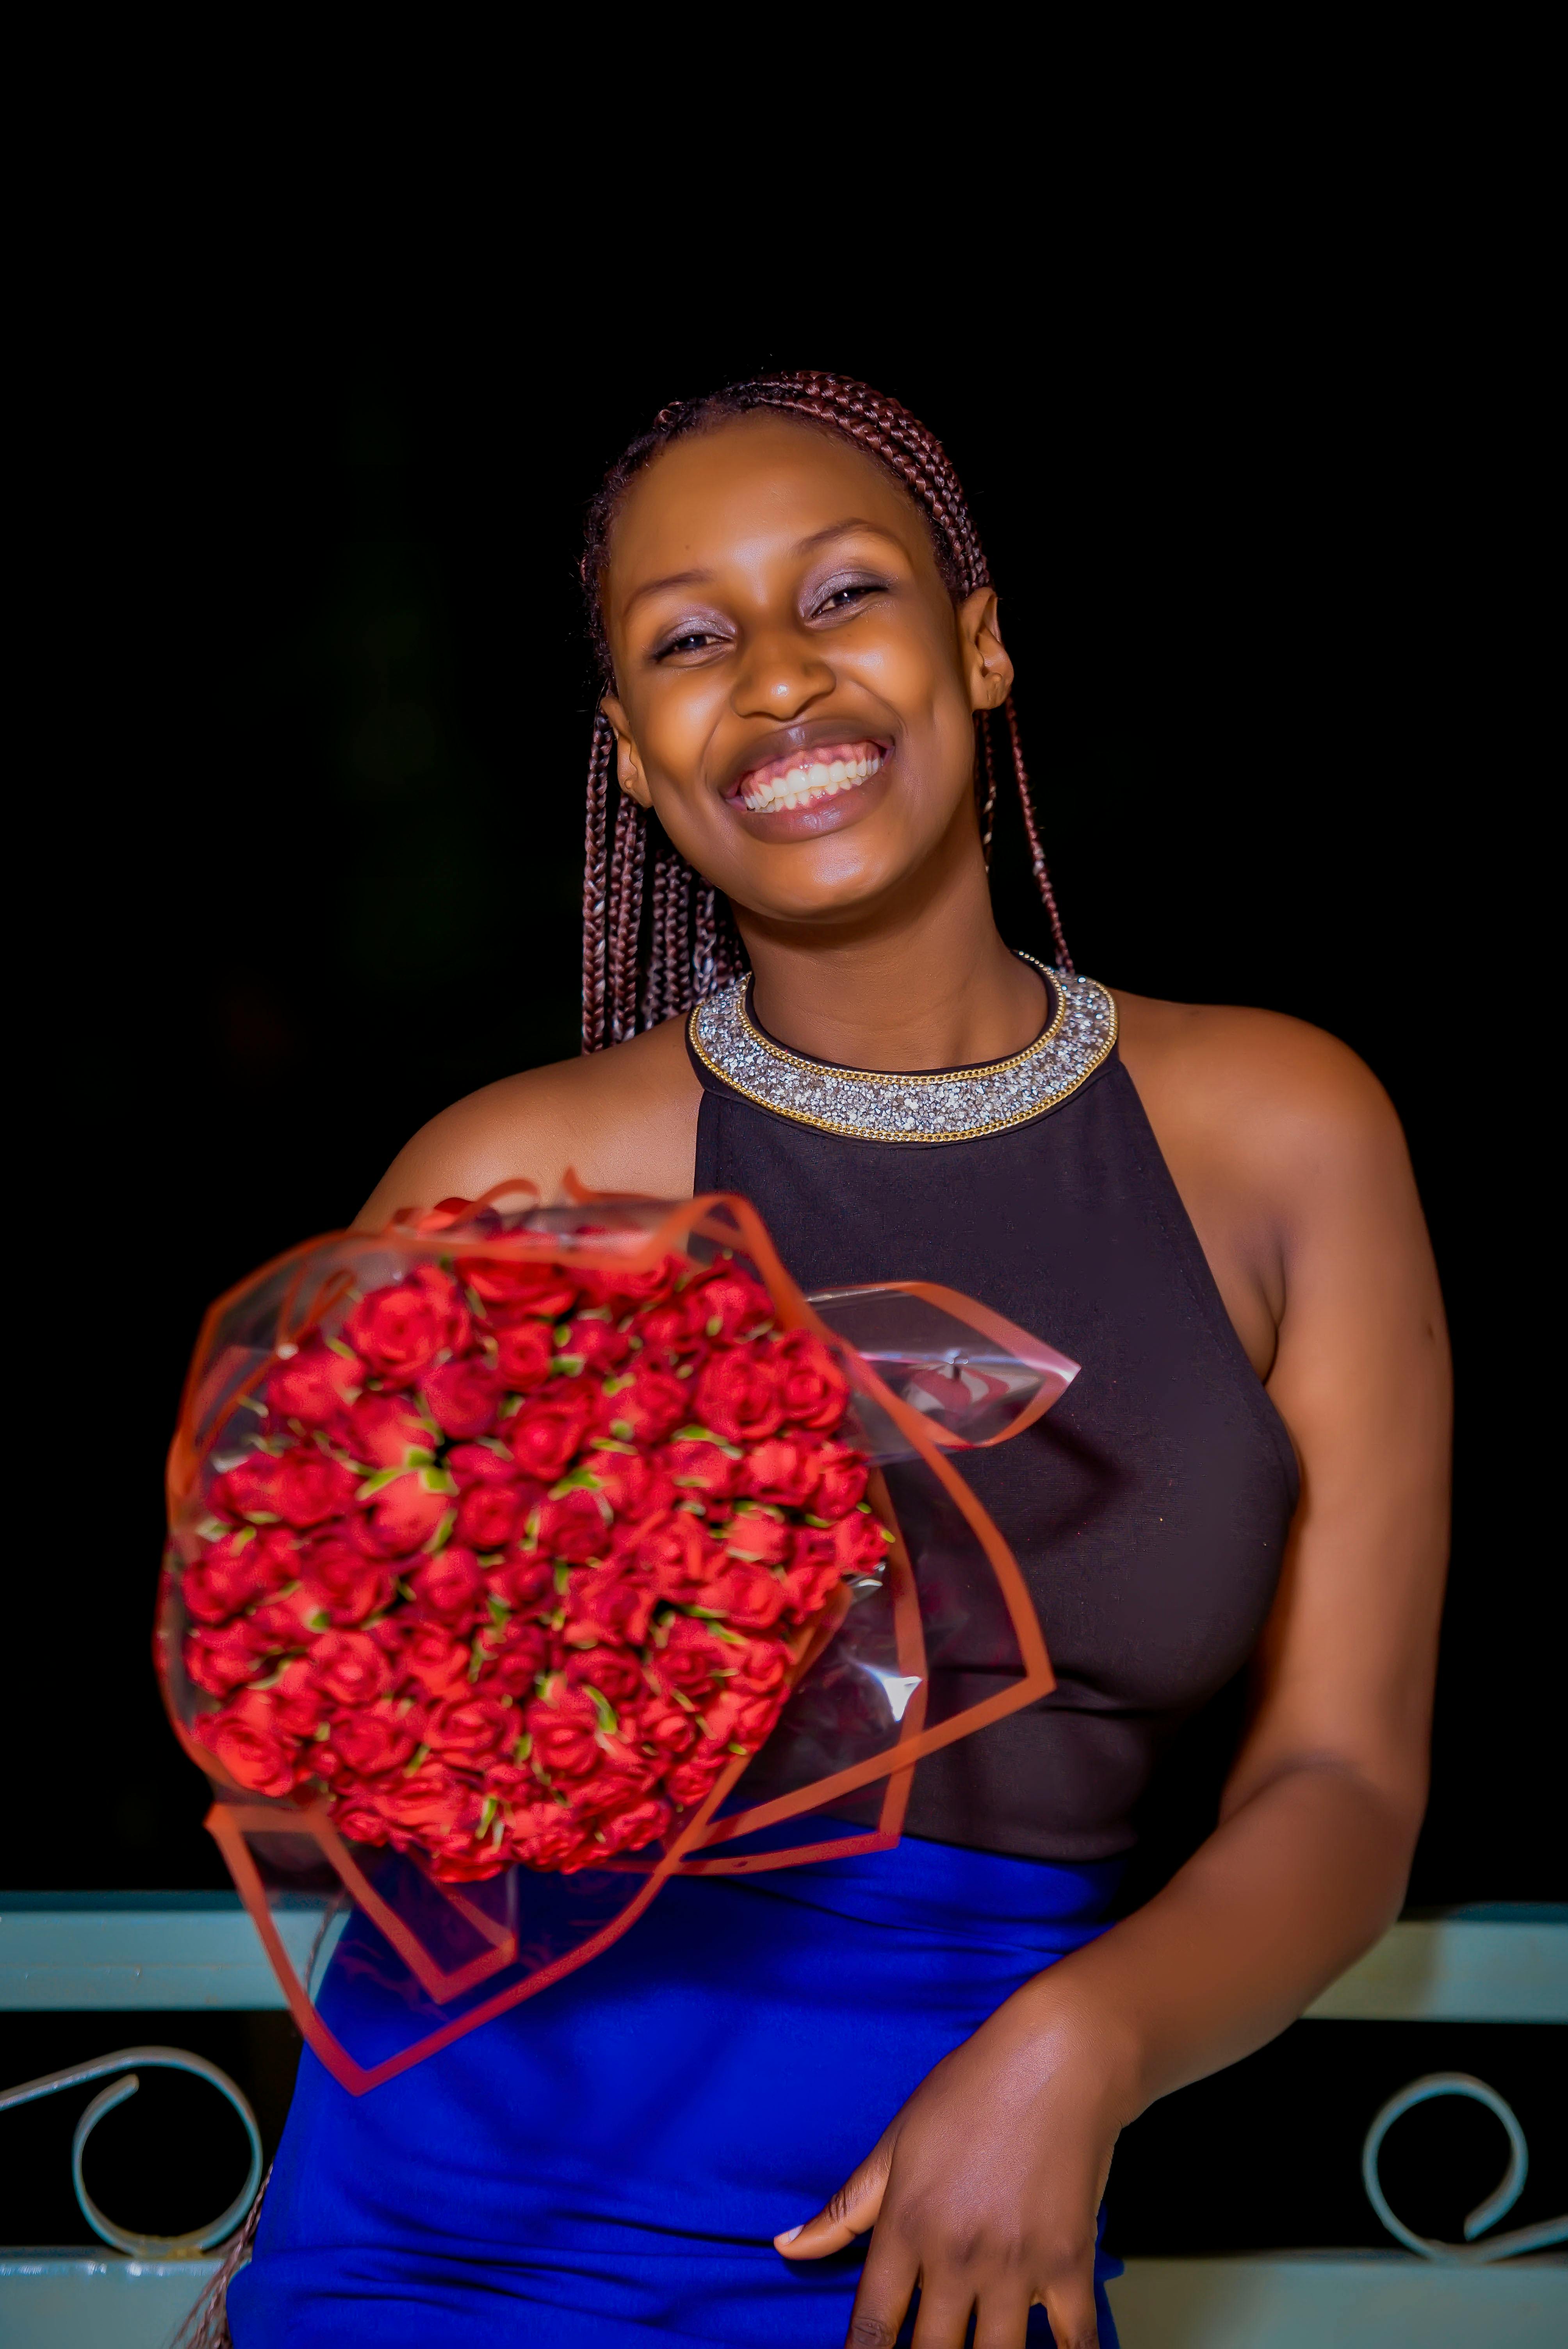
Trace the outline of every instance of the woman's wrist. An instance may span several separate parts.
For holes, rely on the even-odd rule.
[[[1147,2054],[1141,2036],[1124,2006],[1101,1997],[1083,1977],[1055,1968],[1033,1979],[999,2012],[1027,2043],[1044,2079],[1071,2075],[1084,2086],[1116,2130],[1126,2126],[1144,2110],[1151,2099],[1147,2085]]]

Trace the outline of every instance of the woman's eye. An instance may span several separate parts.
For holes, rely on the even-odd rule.
[[[708,645],[718,641],[717,637],[707,631],[693,631],[685,633],[663,645],[654,656],[655,660],[662,660],[675,654],[701,650]]]
[[[851,608],[859,601],[883,592],[879,586],[870,583],[858,583],[833,590],[814,610],[813,616]]]

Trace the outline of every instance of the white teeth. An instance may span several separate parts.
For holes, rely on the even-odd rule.
[[[851,760],[836,759],[827,764],[820,761],[792,769],[744,794],[742,802],[748,812],[795,808],[810,802],[858,785],[879,771],[882,760],[880,751]]]

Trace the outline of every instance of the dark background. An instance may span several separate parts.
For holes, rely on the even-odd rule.
[[[350,1218],[407,1134],[458,1094],[575,1046],[582,784],[593,698],[574,570],[582,507],[604,465],[662,400],[775,362],[835,365],[898,394],[942,434],[967,484],[999,589],[1047,846],[1078,967],[1136,991],[1285,1009],[1345,1037],[1387,1083],[1408,1130],[1454,1327],[1460,1402],[1453,1578],[1444,1638],[1432,1805],[1411,1884],[1413,1903],[1562,1899],[1559,1652],[1541,1622],[1556,1575],[1542,1504],[1553,1446],[1540,1366],[1555,1299],[1542,1218],[1551,1190],[1551,1061],[1537,1043],[1557,926],[1529,685],[1542,636],[1530,481],[1517,410],[1476,357],[1493,323],[1484,267],[1462,242],[1412,253],[1387,222],[1379,238],[1269,239],[1202,260],[1171,245],[1083,289],[1044,282],[978,305],[950,273],[892,301],[789,299],[769,329],[739,291],[710,301],[678,269],[631,315],[621,295],[380,279],[370,299],[350,266],[245,287],[150,269],[77,337],[19,456],[29,504],[20,643],[38,716],[11,895],[26,949],[12,1065],[42,1143],[21,1176],[22,1365],[64,1409],[54,1496],[24,1537],[13,1577],[12,1782],[3,1874],[16,1888],[222,1885],[225,1874],[201,1825],[207,1793],[164,1724],[147,1654],[161,1526],[160,1460],[202,1308],[273,1251]],[[1217,2213],[1205,2187],[1282,2098],[1317,2147],[1335,2110],[1336,2196],[1375,2102],[1452,2047],[1373,2027],[1303,2025],[1261,2056],[1147,2116],[1118,2161],[1126,2249],[1382,2239],[1352,2183],[1343,2214]],[[219,2059],[249,2080],[248,2030],[271,2137],[287,2089],[287,2025],[232,2020]],[[1528,2112],[1542,2033],[1491,2033],[1472,2060]],[[1046,948],[1018,840],[1003,831],[996,894],[1010,938]],[[16,2046],[6,2078],[111,2044],[111,2018],[87,2018],[32,2061]],[[1451,2229],[1453,2180],[1406,2199],[1414,2222]]]

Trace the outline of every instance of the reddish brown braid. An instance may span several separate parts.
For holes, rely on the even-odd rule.
[[[614,669],[604,625],[603,594],[614,515],[632,480],[663,448],[692,432],[762,408],[792,413],[851,439],[892,473],[927,520],[941,575],[955,599],[990,584],[988,566],[957,475],[936,437],[898,402],[850,378],[821,371],[793,371],[751,379],[702,398],[670,403],[612,468],[589,510],[581,569],[595,648],[607,688]],[[641,809],[623,794],[610,841],[608,782],[610,729],[596,716],[590,761],[583,911],[583,1050],[592,1051],[635,1033],[647,823]],[[643,1025],[685,1011],[745,968],[744,951],[726,902],[663,841],[655,865],[647,978],[643,993]],[[1058,968],[1074,970],[1040,842],[1012,696],[1004,704],[1016,790],[1034,874],[1051,927]],[[983,843],[989,863],[997,783],[988,713],[978,714],[975,730],[986,784],[980,814]],[[697,883],[695,935],[686,946],[694,879]]]

